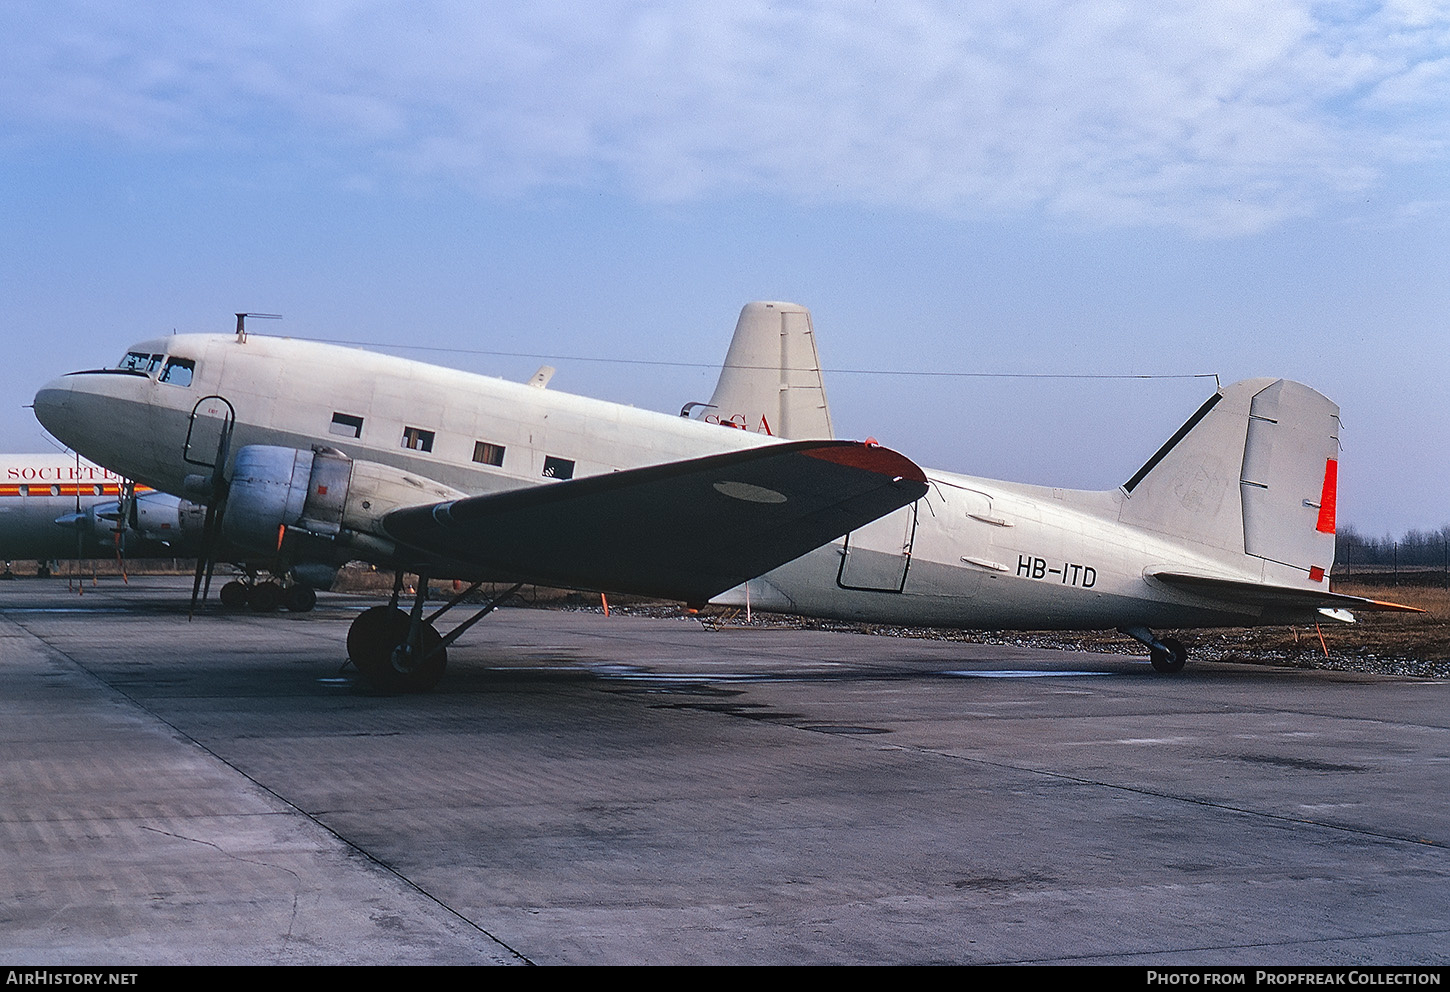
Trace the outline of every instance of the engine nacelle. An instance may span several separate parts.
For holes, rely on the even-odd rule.
[[[336,449],[319,446],[310,450],[251,444],[239,450],[232,475],[222,529],[223,538],[239,547],[269,554],[278,552],[287,529],[297,530],[316,537],[348,539],[356,535],[380,535],[379,520],[393,509],[461,498],[465,493],[381,463],[355,461]]]
[[[132,513],[122,537],[134,534],[146,541],[162,543],[173,548],[195,549],[200,544],[204,528],[205,507],[165,493],[153,492],[137,496],[134,501]]]
[[[199,544],[203,528],[205,508],[165,493],[153,492],[135,497],[134,501],[117,500],[93,504],[58,520],[81,531],[94,546],[86,552],[108,554],[119,545],[120,552],[129,553],[160,545],[184,554]]]

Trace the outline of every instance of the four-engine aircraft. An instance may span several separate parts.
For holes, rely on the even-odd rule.
[[[1155,636],[1150,627],[1282,624],[1393,606],[1327,591],[1333,552],[1339,428],[1337,407],[1313,389],[1285,380],[1252,380],[1220,389],[1123,487],[1099,494],[924,472],[903,456],[874,444],[834,441],[810,315],[793,303],[752,303],[743,310],[715,395],[674,417],[548,390],[549,368],[523,385],[334,345],[246,335],[242,314],[235,335],[180,335],[138,343],[115,367],[71,373],[46,385],[34,399],[37,418],[57,439],[134,479],[206,503],[208,548],[220,539],[277,558],[276,571],[302,561],[364,560],[421,578],[410,613],[393,604],[363,612],[348,631],[349,656],[369,680],[392,690],[428,688],[442,675],[448,643],[493,608],[495,600],[443,637],[432,622],[463,597],[424,618],[426,578],[538,583],[702,602],[737,602],[810,615],[964,627],[1122,629],[1147,645],[1155,669],[1176,672],[1187,658],[1181,643]]]
[[[88,461],[57,453],[0,455],[0,558],[9,576],[9,564],[16,559],[36,559],[44,576],[54,561],[116,557],[124,570],[125,560],[148,558],[192,558],[201,551],[206,507],[173,495],[130,482],[117,473]],[[336,570],[326,565],[303,565],[284,575],[261,578],[270,560],[257,569],[244,557],[224,548],[224,557],[235,562],[242,574],[221,589],[222,604],[234,609],[246,605],[261,613],[283,606],[296,613],[310,610],[316,603],[315,587],[330,586]]]
[[[137,550],[142,541],[140,533],[118,528],[120,502],[133,494],[123,477],[91,462],[58,453],[0,454],[0,560],[35,559],[43,566],[54,560],[111,556],[121,551]],[[158,501],[177,503],[174,497],[151,493],[144,486],[134,495],[151,511]]]

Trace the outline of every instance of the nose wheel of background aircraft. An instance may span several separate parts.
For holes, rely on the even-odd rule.
[[[267,613],[284,606],[290,612],[308,612],[314,608],[317,600],[316,591],[305,583],[295,581],[285,586],[275,581],[249,582],[234,580],[225,584],[218,595],[224,608],[235,610],[250,607],[254,612]]]
[[[299,582],[286,587],[283,591],[282,603],[289,612],[309,612],[315,607],[317,599],[316,591],[310,586]]]
[[[282,588],[277,582],[267,581],[253,584],[247,592],[247,605],[253,612],[262,613],[274,612],[282,604],[283,594]]]
[[[248,598],[248,588],[243,582],[233,580],[223,585],[219,593],[219,598],[223,607],[230,609],[239,609],[246,605]]]

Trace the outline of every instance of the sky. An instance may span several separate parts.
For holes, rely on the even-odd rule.
[[[1070,488],[1112,488],[1125,480],[1221,382],[1262,375],[1300,379],[1342,406],[1340,521],[1372,537],[1450,524],[1450,0],[1063,2],[468,2],[365,0],[215,3],[5,0],[0,6],[0,225],[0,450],[52,450],[26,406],[39,385],[66,371],[115,362],[130,342],[174,331],[231,331],[237,310],[283,314],[252,331],[364,344],[427,361],[523,380],[545,362],[560,369],[549,387],[669,412],[709,396],[740,307],[751,299],[789,300],[811,308],[839,435],[877,438],[928,467]]]

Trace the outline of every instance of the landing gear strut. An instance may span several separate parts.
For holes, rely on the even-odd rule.
[[[1147,646],[1150,651],[1150,662],[1155,671],[1165,674],[1177,673],[1185,667],[1188,655],[1187,650],[1181,642],[1174,638],[1158,638],[1145,626],[1119,627],[1120,632],[1127,634]]]
[[[521,582],[490,600],[486,606],[444,636],[439,634],[433,622],[481,586],[483,582],[476,582],[426,618],[422,615],[429,579],[420,573],[411,613],[407,613],[396,607],[403,580],[401,571],[396,577],[393,597],[389,605],[370,608],[358,616],[349,628],[347,643],[349,658],[364,677],[377,689],[388,693],[425,692],[437,685],[446,667],[448,645],[523,586]]]

